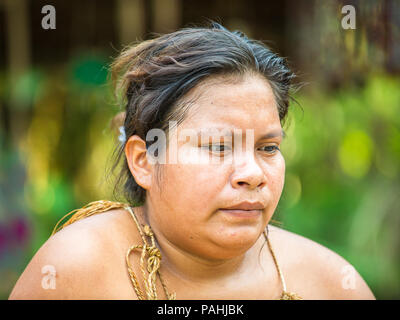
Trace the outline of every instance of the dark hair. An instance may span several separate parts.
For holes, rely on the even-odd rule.
[[[126,108],[124,115],[124,124],[126,140],[133,135],[137,135],[145,141],[146,135],[150,129],[159,128],[167,132],[168,121],[175,120],[178,124],[182,122],[190,104],[182,98],[192,89],[207,78],[217,76],[226,76],[226,78],[242,78],[245,74],[252,73],[260,75],[267,79],[272,88],[277,103],[280,120],[283,125],[288,112],[291,86],[294,75],[287,65],[285,60],[273,52],[260,41],[250,39],[239,31],[231,32],[218,23],[212,22],[209,27],[189,27],[142,42],[123,50],[119,57],[112,62],[112,76],[117,94],[122,94]],[[134,206],[144,203],[146,194],[145,190],[137,184],[129,169],[127,161],[125,157],[115,185],[114,192],[123,184],[123,194],[130,204]],[[124,153],[124,143],[113,150],[116,157],[112,171],[117,167]]]

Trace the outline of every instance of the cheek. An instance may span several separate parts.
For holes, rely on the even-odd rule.
[[[165,165],[161,170],[163,170],[160,181],[160,191],[163,203],[175,211],[186,212],[202,212],[207,213],[207,204],[212,204],[215,197],[223,187],[225,182],[223,173],[221,167],[213,166],[182,164]]]
[[[280,197],[283,190],[285,177],[285,161],[282,155],[277,156],[271,163],[265,165],[264,171],[266,174],[266,178],[268,186],[273,195],[274,199],[278,201]]]
[[[176,244],[186,243],[188,245],[194,241],[193,239],[199,239],[199,234],[208,227],[207,223],[214,212],[215,208],[216,195],[218,195],[224,184],[224,178],[220,168],[211,166],[187,165],[177,165],[166,165],[161,169],[163,170],[160,181],[160,192],[155,188],[149,192],[149,200],[154,211],[161,214],[154,214],[151,219],[153,228],[156,227],[170,241]]]

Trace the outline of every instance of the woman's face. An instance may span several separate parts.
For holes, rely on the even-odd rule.
[[[273,92],[267,81],[258,76],[246,76],[243,80],[234,84],[216,79],[207,80],[192,90],[186,98],[199,97],[188,113],[188,117],[178,126],[177,130],[169,139],[181,139],[176,146],[180,154],[199,152],[190,159],[203,160],[190,163],[171,163],[171,158],[167,157],[167,164],[161,165],[161,181],[159,187],[156,175],[152,176],[152,184],[147,190],[146,206],[150,223],[157,236],[161,236],[180,249],[200,257],[214,260],[232,258],[247,251],[257,240],[271,218],[279,201],[284,184],[285,162],[281,153],[278,149],[282,140],[282,129]],[[207,139],[182,139],[182,134],[189,129],[196,132],[206,132],[212,128],[231,130],[236,129],[236,134],[241,132],[242,136],[238,138],[229,135],[222,137],[217,134]],[[245,202],[261,202],[262,209],[250,212],[220,210]],[[246,129],[252,130],[254,139],[246,133]]]

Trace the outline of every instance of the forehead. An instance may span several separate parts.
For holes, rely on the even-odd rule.
[[[232,127],[253,128],[280,127],[280,121],[276,101],[271,87],[267,80],[258,76],[252,76],[248,75],[241,79],[227,80],[223,78],[219,78],[207,80],[195,88],[188,96],[188,98],[196,97],[194,103],[188,112],[187,117],[186,126],[191,128],[208,126],[209,128],[213,124],[220,126],[225,125]]]

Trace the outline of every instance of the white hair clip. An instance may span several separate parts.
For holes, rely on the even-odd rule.
[[[119,134],[118,139],[121,143],[122,144],[124,144],[126,140],[126,137],[125,130],[124,126],[120,126],[119,128],[120,136]]]

